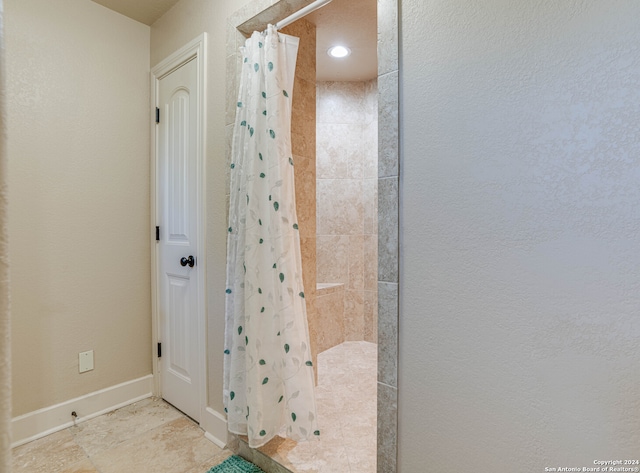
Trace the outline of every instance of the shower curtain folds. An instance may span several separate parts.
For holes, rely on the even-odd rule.
[[[278,33],[270,24],[266,32],[254,32],[241,49],[243,60],[232,147],[229,222],[228,234],[224,384],[224,402],[230,432],[247,436],[251,447],[259,447],[279,433],[298,441],[317,437],[320,433],[317,426],[314,392],[314,379],[303,287],[299,232],[296,215],[293,161],[291,150],[291,103],[299,38]]]

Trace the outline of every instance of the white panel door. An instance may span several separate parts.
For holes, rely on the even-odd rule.
[[[198,337],[198,319],[200,298],[198,292],[198,278],[202,277],[197,261],[198,253],[198,218],[197,200],[198,184],[197,147],[197,63],[192,60],[159,80],[159,97],[160,121],[158,125],[158,224],[160,228],[158,275],[160,330],[159,338],[162,348],[162,355],[159,359],[162,397],[195,420],[200,421],[200,363]]]

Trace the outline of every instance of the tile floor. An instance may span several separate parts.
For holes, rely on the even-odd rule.
[[[205,438],[199,426],[161,399],[149,398],[13,449],[13,473],[174,473],[206,473],[210,467],[219,463],[232,454],[229,450],[223,450]]]
[[[376,473],[377,391],[377,345],[369,342],[358,341],[344,343],[318,354],[318,385],[316,391],[317,400],[318,420],[321,431],[320,441],[315,442],[297,442],[279,438],[258,449],[294,473]]]
[[[220,448],[205,438],[202,430],[191,420],[160,399],[149,398],[19,447],[13,450],[13,473],[203,473],[232,454],[229,450]],[[318,358],[318,385],[317,390],[318,418],[322,432],[319,441],[298,443],[284,439],[276,439],[259,449],[295,473],[376,473],[376,345],[368,342],[346,342],[320,354]]]

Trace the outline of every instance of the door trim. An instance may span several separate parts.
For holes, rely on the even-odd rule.
[[[158,214],[157,155],[158,145],[157,126],[155,122],[155,110],[159,102],[159,80],[191,60],[196,61],[198,95],[196,133],[197,148],[196,152],[197,166],[197,199],[196,203],[198,220],[197,240],[197,264],[200,271],[197,288],[198,295],[197,299],[198,337],[196,341],[199,361],[200,390],[199,397],[200,423],[202,423],[207,403],[206,328],[206,226],[206,161],[205,157],[206,143],[206,54],[207,34],[203,33],[169,56],[151,69],[150,80],[151,123],[150,154],[150,226],[149,231],[151,246],[152,341],[151,347],[152,355],[152,369],[154,377],[154,396],[161,396],[161,373],[158,366],[157,348],[161,327],[158,310],[158,265],[159,251],[155,236],[155,226],[159,218]]]

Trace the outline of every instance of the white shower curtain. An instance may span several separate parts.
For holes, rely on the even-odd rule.
[[[296,440],[310,439],[320,434],[316,421],[313,368],[310,347],[303,285],[299,234],[296,214],[293,161],[291,150],[291,103],[298,43],[298,38],[278,33],[271,24],[265,33],[254,32],[242,48],[243,60],[232,150],[227,269],[224,398],[230,432],[248,436],[250,447],[259,447],[280,433]]]

